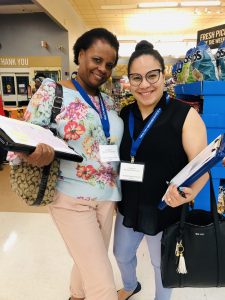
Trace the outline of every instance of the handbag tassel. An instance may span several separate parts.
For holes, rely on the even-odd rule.
[[[177,273],[182,274],[187,274],[187,270],[185,260],[183,253],[184,252],[184,248],[182,244],[182,241],[178,242],[177,242],[176,246],[176,250],[175,252],[176,256],[180,257],[179,258],[179,261],[177,269],[176,268]]]

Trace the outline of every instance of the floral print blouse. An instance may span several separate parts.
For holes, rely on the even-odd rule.
[[[70,196],[81,199],[104,201],[117,201],[121,200],[120,184],[118,177],[118,172],[119,162],[101,163],[99,155],[99,144],[107,144],[99,115],[94,109],[90,107],[77,91],[63,87],[63,102],[60,114],[57,115],[56,120],[58,134],[62,138],[83,157],[83,162],[79,163],[63,160],[60,161],[60,174],[57,186],[57,190]],[[56,83],[52,80],[48,78],[43,81],[41,86],[32,98],[26,111],[24,117],[26,121],[43,126],[48,126],[50,121],[51,111],[54,100]],[[119,146],[121,141],[123,130],[123,121],[117,114],[114,108],[114,103],[112,98],[102,93],[107,111],[110,124],[110,136],[112,141]],[[90,96],[95,106],[100,111],[99,101],[97,97]]]

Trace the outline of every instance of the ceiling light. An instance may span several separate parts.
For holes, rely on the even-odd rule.
[[[219,6],[221,5],[221,1],[183,1],[185,2],[180,2],[180,6],[184,7],[197,6]]]
[[[140,3],[138,4],[138,8],[150,8],[165,7],[176,7],[178,6],[178,2],[150,2],[148,3]]]
[[[161,8],[180,7],[194,7],[205,6],[203,7],[210,6],[219,6],[221,5],[221,1],[216,1],[218,0],[213,1],[209,1],[209,0],[204,1],[198,0],[200,1],[182,1],[176,2],[172,1],[166,2],[149,2],[134,4],[128,4],[108,5],[102,5],[101,8],[103,10],[119,10],[124,9],[124,10],[128,9],[145,8]]]
[[[201,15],[201,11],[199,9],[195,9],[194,12],[194,14],[200,16]]]
[[[106,10],[113,10],[128,9],[133,9],[137,8],[137,4],[126,4],[128,5],[124,4],[126,5],[103,5],[102,4],[101,9]]]
[[[187,30],[187,28],[191,27],[194,20],[194,17],[191,11],[180,11],[176,10],[170,13],[169,15],[167,11],[161,10],[163,11],[151,12],[148,14],[143,13],[133,14],[129,15],[125,20],[125,30],[131,30],[134,34],[138,33],[142,35],[146,34],[147,28],[151,28],[155,35],[156,35],[162,32],[171,33],[171,31],[178,32],[182,30]]]
[[[212,13],[211,10],[210,10],[207,8],[205,8],[204,12],[207,14],[211,14]]]

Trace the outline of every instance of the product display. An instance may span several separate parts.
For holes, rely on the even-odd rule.
[[[218,80],[218,72],[216,64],[216,60],[214,56],[211,51],[210,47],[203,41],[200,41],[192,55],[192,61],[191,65],[193,70],[192,74],[196,81],[200,81],[205,80],[211,81]]]
[[[225,80],[225,41],[223,41],[223,42],[219,47],[216,54],[217,63],[219,72],[219,79],[221,80]]]
[[[192,48],[187,51],[185,56],[184,61],[180,61],[176,62],[172,67],[172,76],[175,82],[178,84],[190,83],[198,81],[208,81],[225,80],[225,41],[219,46],[218,50],[214,56],[210,48],[205,41],[201,40],[196,47]]]
[[[183,61],[182,75],[182,82],[185,83],[190,83],[195,81],[195,80],[192,73],[193,71],[191,62],[193,53],[195,52],[195,48],[192,48],[188,50],[185,56],[184,63]]]

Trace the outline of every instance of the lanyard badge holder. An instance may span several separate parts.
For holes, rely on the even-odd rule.
[[[91,99],[86,92],[81,86],[75,79],[72,79],[72,81],[77,90],[85,101],[97,112],[100,118],[103,130],[107,141],[107,145],[99,145],[99,150],[100,158],[101,162],[120,161],[119,156],[118,149],[117,145],[112,145],[110,139],[110,126],[106,107],[103,99],[100,92],[98,94],[100,106],[100,114],[97,108],[95,106]]]
[[[134,133],[134,116],[132,111],[130,111],[129,120],[129,128],[130,134],[132,141],[131,150],[130,152],[131,162],[121,162],[120,171],[120,180],[131,181],[141,182],[143,181],[144,171],[144,164],[138,163],[135,162],[135,158],[137,151],[141,144],[145,136],[149,131],[160,115],[162,111],[162,108],[157,108],[154,112],[152,116],[147,123],[142,131],[139,135],[135,141],[133,137]],[[168,104],[169,100],[169,96],[166,97],[166,101]]]

